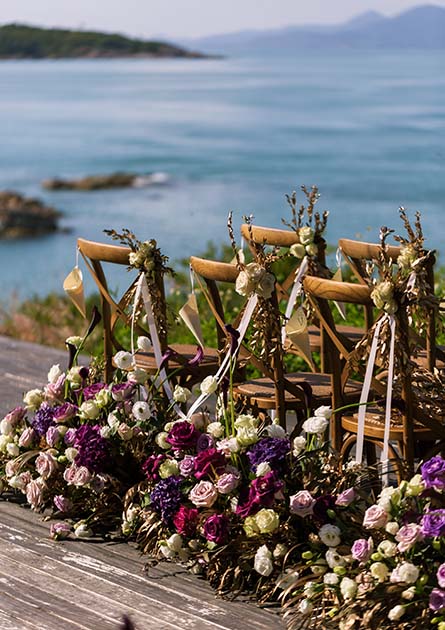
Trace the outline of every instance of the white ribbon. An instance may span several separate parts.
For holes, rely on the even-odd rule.
[[[394,368],[395,340],[395,333],[396,323],[395,318],[391,315],[386,315],[378,321],[374,332],[363,385],[360,400],[360,404],[358,414],[358,423],[356,449],[356,461],[361,464],[363,459],[364,435],[365,426],[366,410],[378,346],[378,342],[381,328],[384,322],[389,320],[390,334],[390,343],[387,384],[385,414],[385,419],[383,445],[381,456],[381,461],[383,469],[383,482],[386,486],[388,482],[389,443],[392,400],[392,395]]]
[[[282,327],[282,344],[284,344],[286,339],[286,323],[290,318],[292,314],[296,301],[297,297],[301,291],[303,278],[307,271],[308,267],[308,258],[309,257],[305,256],[302,261],[299,267],[295,272],[295,277],[293,285],[289,299],[286,307],[285,316],[285,323]]]
[[[219,385],[229,369],[232,357],[236,356],[242,343],[252,316],[257,304],[258,298],[257,294],[252,294],[249,298],[245,309],[237,330],[239,334],[237,341],[235,351],[230,347],[225,356],[215,376],[218,385]],[[198,409],[211,394],[207,393],[202,393],[195,401],[190,408],[187,415],[188,419]]]

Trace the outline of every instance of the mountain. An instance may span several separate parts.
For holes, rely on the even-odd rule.
[[[108,57],[148,56],[157,57],[203,57],[198,53],[189,51],[179,46],[160,41],[149,41],[130,38],[117,34],[88,31],[77,31],[73,30],[40,28],[21,24],[9,24],[0,27],[0,59],[15,58],[30,58],[34,59],[45,58]]]
[[[244,31],[191,40],[182,40],[189,45],[211,53],[231,54],[257,52],[288,51],[306,49],[336,49],[343,48],[384,49],[407,48],[424,49],[445,49],[445,8],[432,5],[425,5],[408,10],[394,17],[386,17],[374,11],[369,11],[359,15],[345,23],[337,25],[318,25],[296,26],[260,31]]]

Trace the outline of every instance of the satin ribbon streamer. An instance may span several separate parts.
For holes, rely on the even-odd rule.
[[[305,256],[302,261],[298,269],[296,270],[294,282],[285,313],[285,323],[289,320],[292,314],[296,301],[297,297],[301,291],[303,278],[307,271],[308,267],[308,258],[309,257]],[[284,345],[286,338],[286,324],[284,324],[282,328],[282,342]]]

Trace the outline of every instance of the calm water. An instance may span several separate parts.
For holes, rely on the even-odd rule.
[[[375,239],[382,223],[399,228],[398,205],[421,211],[428,244],[445,252],[445,71],[444,52],[369,53],[358,51],[314,54],[293,58],[249,58],[218,60],[110,60],[0,62],[0,131],[0,187],[38,196],[64,212],[63,224],[71,233],[0,244],[1,293],[4,297],[18,290],[21,296],[57,290],[73,263],[77,236],[106,240],[103,229],[129,227],[142,239],[154,236],[173,259],[204,251],[207,240],[226,240],[226,214],[231,208],[239,224],[243,214],[253,213],[258,224],[280,226],[282,216],[289,216],[283,194],[303,184],[317,184],[322,194],[319,209],[330,209],[328,240],[333,243],[341,236]],[[73,177],[118,170],[165,171],[172,178],[167,186],[86,193],[42,191],[40,180],[55,176]]]

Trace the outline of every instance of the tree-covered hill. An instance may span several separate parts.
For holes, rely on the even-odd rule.
[[[15,58],[30,58],[34,59],[49,58],[106,57],[150,56],[161,57],[201,57],[202,55],[165,42],[134,39],[117,34],[88,31],[80,31],[60,29],[47,29],[19,24],[9,24],[0,27],[0,59]]]

